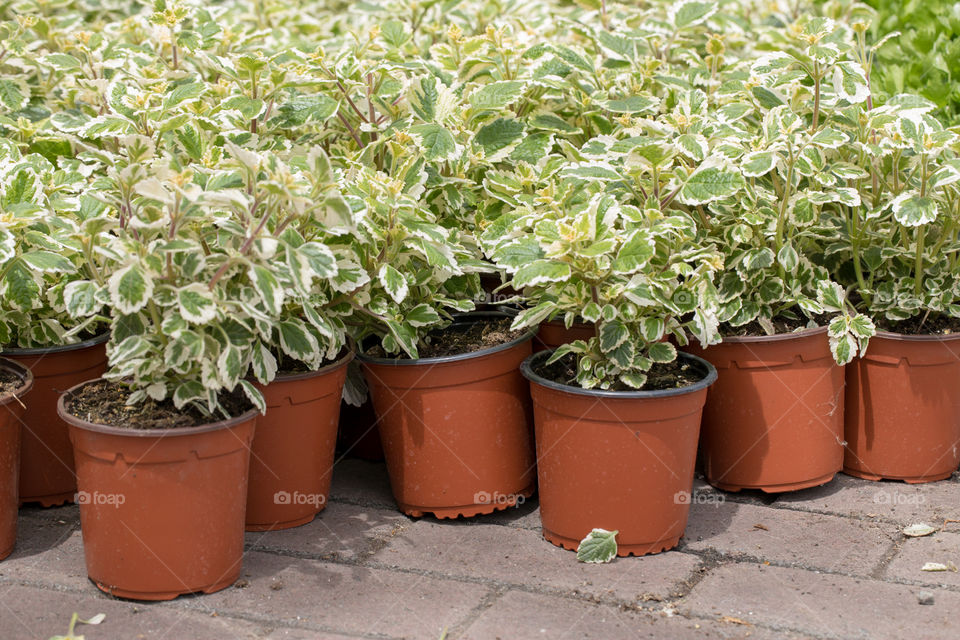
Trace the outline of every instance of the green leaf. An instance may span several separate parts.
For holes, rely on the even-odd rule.
[[[437,311],[429,305],[424,303],[416,306],[408,312],[405,317],[406,322],[411,326],[416,328],[428,326],[439,323],[441,318]]]
[[[96,298],[98,288],[95,283],[88,281],[75,281],[67,283],[64,289],[64,300],[67,311],[71,317],[77,319],[87,317],[98,311],[102,305]]]
[[[605,108],[613,113],[630,114],[635,114],[650,111],[654,111],[659,105],[659,100],[652,96],[647,96],[635,95],[627,98],[617,99],[612,99],[602,103]]]
[[[470,94],[469,101],[473,108],[477,110],[499,110],[516,101],[522,95],[525,83],[520,81],[501,81],[487,84]]]
[[[404,23],[397,20],[388,20],[381,25],[382,35],[385,42],[394,48],[399,48],[411,38],[411,34],[407,31]]]
[[[423,151],[425,159],[430,162],[455,160],[462,154],[462,147],[456,143],[452,133],[443,126],[433,123],[416,125],[409,128],[409,133],[419,148]]]
[[[684,204],[694,205],[705,204],[734,194],[744,186],[744,180],[740,173],[731,169],[719,166],[712,166],[699,169],[690,176],[682,188],[679,197]]]
[[[629,339],[629,331],[623,323],[618,321],[605,322],[600,325],[600,331],[599,335],[600,341],[600,347],[603,352],[607,353],[618,347]]]
[[[536,260],[518,269],[512,281],[513,287],[518,289],[523,287],[555,282],[563,282],[569,279],[571,275],[570,265],[566,263],[546,260]]]
[[[302,362],[308,362],[315,359],[319,354],[319,345],[313,334],[308,330],[302,320],[294,319],[281,321],[278,325],[281,343],[281,347],[286,354]]]
[[[524,130],[524,124],[517,120],[506,118],[500,118],[482,127],[475,135],[474,142],[482,148],[488,159],[496,158],[499,153],[512,148],[522,137]]]
[[[309,124],[322,124],[337,112],[339,105],[337,101],[323,94],[315,94],[313,95],[298,95],[281,105],[278,110],[278,115],[270,120],[270,124],[282,128],[303,126]]]
[[[267,409],[267,405],[264,397],[260,391],[252,383],[247,380],[239,380],[239,384],[247,398],[251,401],[261,414],[265,414]]]
[[[250,268],[249,275],[250,280],[266,308],[271,315],[279,315],[285,296],[283,288],[271,271],[264,267],[259,265],[254,265]]]
[[[744,177],[758,177],[766,174],[773,170],[777,162],[777,155],[771,151],[757,151],[746,154],[741,161],[741,169]]]
[[[152,279],[145,275],[139,266],[134,264],[115,271],[108,281],[108,289],[112,305],[122,314],[129,315],[137,312],[149,302],[153,293],[154,285]]]
[[[673,4],[669,11],[674,25],[678,30],[701,23],[709,18],[717,9],[717,3],[694,0],[682,0]]]
[[[40,287],[33,273],[20,261],[15,261],[8,266],[5,276],[0,284],[2,288],[4,297],[17,309],[24,310],[31,310],[39,301]]]
[[[647,356],[654,362],[661,363],[666,363],[673,362],[677,356],[677,351],[673,344],[666,342],[656,342],[648,346]]]
[[[535,164],[545,157],[553,145],[553,135],[546,133],[536,133],[525,136],[523,140],[510,152],[510,160],[527,162],[531,164]]]
[[[894,216],[897,221],[907,227],[914,227],[933,222],[937,217],[938,211],[936,202],[930,197],[912,193],[905,193],[894,199],[890,205]]]
[[[842,312],[846,295],[843,287],[836,283],[829,281],[821,281],[817,287],[817,300],[826,312]]]
[[[179,310],[182,317],[189,322],[196,324],[204,324],[209,322],[216,316],[217,306],[211,291],[203,283],[193,283],[180,289],[177,293],[177,298]]]
[[[77,270],[72,262],[60,255],[49,251],[32,251],[21,255],[22,259],[28,264],[35,269],[42,272],[61,273],[72,273]]]
[[[655,251],[655,242],[648,229],[639,229],[633,233],[621,247],[612,265],[612,272],[620,274],[630,274],[635,273],[643,268],[653,256]]]
[[[189,82],[176,85],[169,91],[164,99],[163,109],[168,110],[184,102],[198,98],[204,91],[206,87],[206,83],[196,82]]]
[[[617,548],[616,537],[620,531],[609,531],[595,527],[578,545],[577,554],[578,561],[589,563],[607,563],[617,556]]]
[[[14,80],[6,79],[0,79],[0,104],[9,111],[18,111],[24,107],[28,102],[30,93],[26,85]]]
[[[378,278],[383,287],[395,302],[399,304],[405,299],[408,293],[408,285],[404,276],[396,269],[390,265],[386,264],[381,267],[378,273]]]
[[[767,109],[772,109],[778,106],[784,105],[786,103],[776,93],[766,88],[759,86],[755,86],[750,90],[761,106]]]

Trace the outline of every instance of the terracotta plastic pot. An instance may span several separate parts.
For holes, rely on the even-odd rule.
[[[688,517],[701,415],[709,386],[718,378],[712,365],[698,357],[683,353],[678,356],[695,365],[704,376],[698,383],[682,388],[658,391],[611,391],[587,390],[550,381],[535,373],[551,352],[540,352],[527,359],[522,366],[523,375],[529,379],[535,414],[540,509],[544,537],[553,544],[573,551],[593,528],[616,530],[619,556],[653,554],[677,546]]]
[[[337,449],[345,456],[371,461],[380,462],[384,460],[383,450],[380,438],[376,415],[372,402],[369,399],[359,407],[342,402],[340,410],[340,417]]]
[[[3,350],[2,355],[18,362],[32,371],[35,383],[30,402],[24,414],[20,458],[20,503],[37,502],[46,507],[70,502],[77,491],[73,453],[66,423],[57,416],[57,401],[62,392],[84,381],[97,378],[107,369],[105,343],[109,336],[105,334],[76,344],[59,347],[30,349],[8,348]]]
[[[826,326],[788,334],[754,337],[730,337],[704,350],[692,345],[689,350],[711,362],[718,371],[718,381],[709,390],[703,417],[701,447],[704,475],[712,485],[725,490],[758,489],[768,492],[791,491],[820,485],[830,481],[842,467],[844,430],[843,419],[844,371],[832,358]]]
[[[520,364],[531,352],[532,332],[510,343],[464,355],[408,360],[391,360],[358,355],[364,369],[379,421],[380,434],[394,496],[401,510],[412,517],[430,513],[441,519],[490,513],[514,505],[533,494],[535,486],[532,416],[527,386],[519,371]],[[507,316],[503,313],[485,312],[467,315],[459,322],[473,322]]]
[[[253,409],[235,418],[195,427],[171,429],[132,429],[89,423],[67,412],[70,397],[90,381],[67,391],[58,402],[59,415],[69,423],[76,461],[82,534],[88,575],[102,591],[115,596],[140,600],[169,600],[182,594],[215,592],[232,584],[241,572],[250,450],[258,413]]]
[[[260,387],[267,403],[267,413],[258,418],[251,456],[246,518],[246,530],[257,531],[292,528],[309,522],[326,506],[332,473],[342,392],[348,365],[354,354],[349,353],[337,361],[314,372],[278,376],[270,384]]]
[[[562,345],[578,340],[588,340],[597,334],[593,324],[576,323],[567,329],[563,320],[542,322],[534,339],[533,352],[555,349]]]
[[[843,469],[845,473],[869,480],[894,479],[916,484],[948,478],[960,465],[960,335],[918,336],[879,332],[870,341],[866,355],[847,366],[845,425],[847,445]]]
[[[21,421],[24,411],[23,399],[33,385],[33,377],[28,368],[8,359],[0,358],[0,369],[12,372],[22,378],[22,384],[11,393],[0,395],[0,561],[10,555],[14,548],[17,535],[17,521],[19,502],[18,488],[21,432]],[[26,401],[32,402],[32,395]]]

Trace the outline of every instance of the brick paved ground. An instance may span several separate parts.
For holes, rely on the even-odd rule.
[[[686,537],[679,550],[643,558],[618,559],[608,566],[584,565],[540,538],[536,501],[510,511],[465,522],[408,519],[394,510],[383,465],[347,459],[336,467],[331,505],[312,524],[284,532],[248,534],[244,576],[237,585],[217,594],[153,605],[111,599],[99,593],[85,577],[77,509],[23,509],[17,552],[0,565],[0,640],[44,640],[65,630],[71,614],[107,614],[102,626],[81,628],[88,640],[167,639],[171,640],[369,638],[458,639],[592,638],[763,639],[827,638],[914,639],[957,638],[960,627],[960,573],[920,571],[924,562],[960,563],[960,525],[947,523],[944,530],[924,539],[905,539],[902,527],[920,521],[939,526],[947,519],[960,518],[960,478],[920,487],[894,483],[872,483],[841,476],[827,486],[773,499],[762,494],[722,495],[699,481]]]

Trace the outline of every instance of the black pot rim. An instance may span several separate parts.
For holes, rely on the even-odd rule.
[[[80,388],[103,380],[103,378],[96,378],[81,383],[72,387],[60,395],[57,404],[58,415],[72,426],[88,431],[112,435],[138,438],[159,437],[174,437],[198,434],[230,428],[256,417],[259,411],[254,407],[240,415],[227,419],[190,427],[163,429],[132,429],[89,422],[70,413],[66,408],[66,403]]]
[[[790,332],[759,336],[726,336],[722,337],[722,341],[716,345],[710,346],[719,346],[725,343],[757,343],[776,342],[799,338],[804,338],[823,333],[824,335],[828,330],[828,326],[816,326],[818,327],[806,328]],[[708,350],[711,347],[701,347]]]
[[[11,392],[0,394],[0,406],[5,405],[26,394],[32,388],[34,381],[33,375],[30,369],[15,361],[5,358],[0,357],[0,368],[10,370],[21,377],[22,381],[21,386]]]
[[[361,348],[358,348],[356,357],[361,363],[392,366],[407,366],[430,365],[461,361],[473,358],[482,357],[510,349],[524,342],[532,340],[538,330],[534,328],[529,330],[521,336],[509,342],[489,348],[462,354],[414,359],[384,358],[369,356],[364,354]],[[455,316],[453,324],[464,324],[490,317],[502,318],[516,315],[501,311],[478,311]]]
[[[717,372],[715,367],[706,360],[698,356],[684,352],[678,352],[678,357],[688,360],[700,365],[706,372],[704,378],[693,384],[673,389],[620,391],[596,389],[584,389],[580,387],[559,383],[545,378],[536,373],[533,369],[534,364],[540,364],[538,360],[546,360],[555,350],[537,352],[525,359],[521,365],[521,371],[525,378],[541,386],[570,394],[613,399],[648,399],[669,397],[683,395],[696,392],[707,388],[717,380]]]
[[[76,343],[65,345],[60,345],[49,347],[24,348],[20,347],[4,347],[0,348],[0,355],[21,356],[36,356],[52,354],[82,349],[104,343],[110,338],[110,332],[104,332],[86,340]]]
[[[346,365],[354,359],[355,355],[354,351],[348,350],[345,354],[315,370],[309,371],[284,374],[278,372],[273,381],[281,382],[294,381],[316,377],[329,373]]]

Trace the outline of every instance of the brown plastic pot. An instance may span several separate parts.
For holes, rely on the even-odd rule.
[[[84,381],[97,378],[103,374],[107,366],[105,343],[109,336],[103,335],[75,344],[49,348],[4,348],[2,355],[18,362],[32,371],[35,383],[30,402],[24,414],[20,456],[20,504],[35,502],[47,507],[71,501],[76,493],[76,477],[74,469],[74,458],[66,423],[57,416],[57,401],[62,392]]]
[[[758,489],[770,493],[792,491],[820,485],[830,481],[841,468],[843,457],[843,409],[844,371],[832,358],[826,326],[787,334],[752,337],[726,337],[721,344],[704,349],[691,345],[689,351],[709,361],[718,371],[718,381],[709,390],[703,416],[701,447],[704,474],[709,483],[724,490]]]
[[[75,455],[83,542],[88,576],[103,591],[114,596],[140,600],[170,600],[184,593],[213,593],[232,584],[241,573],[250,450],[257,416],[255,408],[232,419],[189,428],[140,430],[90,423],[68,413],[70,397],[90,381],[68,390],[58,401],[58,413],[68,424]]]
[[[251,454],[246,520],[246,531],[260,531],[292,528],[309,522],[326,506],[332,473],[342,392],[348,364],[353,358],[352,352],[318,371],[278,376],[266,386],[260,386],[267,404],[267,412],[258,418]]]
[[[553,350],[564,344],[570,343],[576,340],[587,340],[596,335],[595,325],[583,323],[575,323],[568,330],[562,320],[544,322],[540,324],[537,334],[534,339],[533,348],[534,353],[545,350]]]
[[[705,360],[683,352],[678,356],[696,365],[704,377],[694,385],[663,391],[613,391],[589,390],[553,382],[535,373],[551,354],[540,351],[522,364],[522,373],[530,380],[535,416],[539,497],[543,536],[553,544],[573,551],[594,527],[617,531],[618,555],[645,555],[676,547],[687,523],[701,417],[708,387],[718,378],[715,369]]]
[[[457,356],[401,360],[375,358],[359,354],[379,421],[380,434],[394,496],[402,512],[417,517],[429,512],[440,518],[468,517],[488,513],[515,505],[531,495],[535,487],[532,418],[528,388],[519,370],[521,362],[531,353],[532,332],[507,344]],[[508,315],[494,312],[468,314],[457,322],[474,322]]]
[[[12,392],[0,395],[0,561],[10,555],[14,548],[17,535],[17,521],[19,502],[18,490],[21,430],[21,422],[24,411],[23,399],[33,385],[33,378],[29,369],[12,360],[0,358],[0,369],[12,372],[21,378],[22,384]],[[32,403],[32,394],[28,401]]]
[[[960,335],[904,335],[879,331],[870,341],[867,353],[847,366],[845,428],[847,444],[843,469],[846,474],[870,480],[891,479],[915,483],[929,482],[948,478],[960,465]]]

